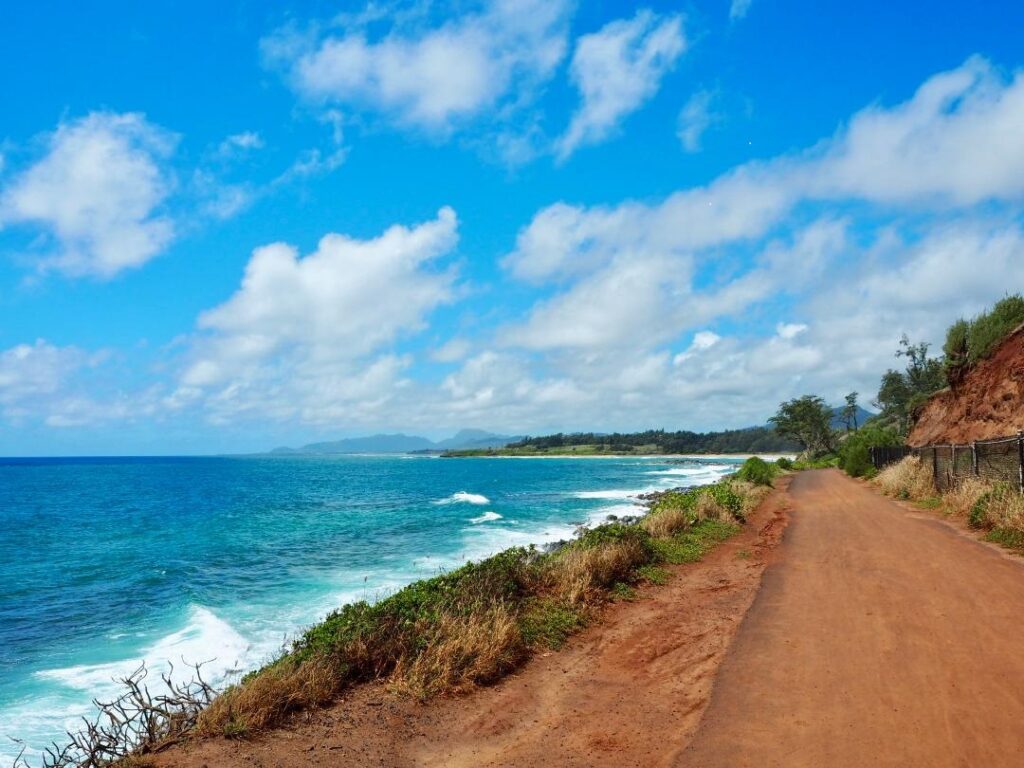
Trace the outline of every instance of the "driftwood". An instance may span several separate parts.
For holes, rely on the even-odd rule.
[[[218,693],[202,676],[202,666],[208,662],[184,664],[195,672],[189,682],[177,683],[173,680],[173,664],[169,672],[160,676],[162,684],[156,693],[151,692],[147,683],[149,672],[144,662],[131,675],[115,680],[124,686],[124,693],[112,701],[92,700],[98,711],[94,719],[83,718],[83,726],[80,730],[67,732],[68,741],[63,744],[54,743],[42,751],[40,768],[105,768],[131,757],[159,751],[176,742],[195,726],[200,713]],[[25,757],[24,745],[11,768],[34,768]]]

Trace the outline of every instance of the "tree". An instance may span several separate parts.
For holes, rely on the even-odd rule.
[[[947,384],[942,360],[928,357],[929,343],[912,344],[905,333],[900,339],[900,347],[895,357],[908,359],[905,372],[890,369],[883,376],[875,403],[879,408],[884,419],[895,425],[901,434],[907,433],[915,410],[932,394]]]
[[[856,432],[859,428],[857,417],[858,411],[857,399],[860,394],[855,391],[845,395],[845,405],[842,411],[842,416],[848,433],[852,431]]]
[[[780,404],[777,414],[769,419],[778,434],[793,439],[803,446],[806,451],[813,456],[829,453],[834,449],[834,435],[831,427],[832,411],[820,396],[806,395]]]

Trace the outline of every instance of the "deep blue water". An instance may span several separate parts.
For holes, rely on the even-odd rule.
[[[206,669],[221,681],[272,656],[287,638],[341,604],[364,598],[373,600],[409,582],[511,546],[569,538],[577,525],[636,510],[632,496],[646,490],[713,481],[731,469],[730,461],[679,464],[660,459],[441,459],[425,457],[358,456],[321,458],[0,459],[0,764],[17,752],[5,736],[19,737],[36,749],[88,711],[91,697],[115,691],[111,677],[131,671],[142,658],[154,664],[215,659]]]

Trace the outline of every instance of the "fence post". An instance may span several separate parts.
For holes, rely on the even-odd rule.
[[[972,453],[972,471],[974,476],[979,476],[979,470],[977,448],[977,441],[971,443]]]
[[[1018,450],[1019,488],[1022,494],[1024,492],[1024,431],[1018,433]]]
[[[938,467],[937,450],[937,446],[933,446],[932,449],[933,478],[933,485],[935,486],[936,490],[940,490],[938,480]]]

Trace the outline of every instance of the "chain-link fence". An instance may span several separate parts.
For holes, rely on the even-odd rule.
[[[871,449],[871,460],[874,467],[879,470],[911,454],[918,455],[924,464],[931,467],[935,486],[940,491],[945,491],[953,487],[961,479],[972,476],[1013,485],[1024,494],[1024,431],[1015,436],[966,444],[935,445],[916,448],[905,446],[885,446]]]

